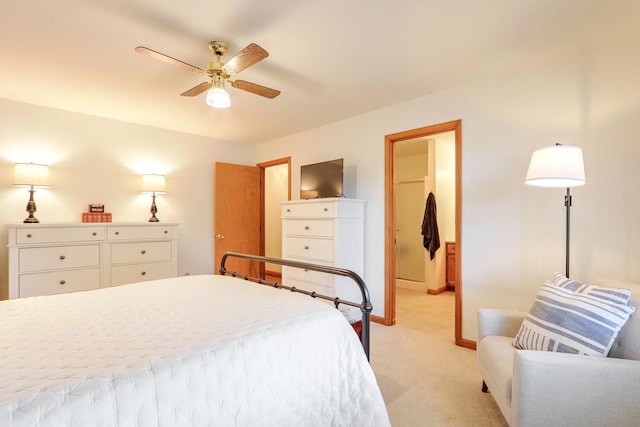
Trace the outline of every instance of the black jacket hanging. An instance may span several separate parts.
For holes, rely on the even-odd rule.
[[[423,245],[429,252],[431,261],[435,257],[435,253],[440,246],[439,234],[437,222],[437,213],[435,197],[431,191],[426,202],[424,216],[422,225]]]

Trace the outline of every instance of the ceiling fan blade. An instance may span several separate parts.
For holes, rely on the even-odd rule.
[[[208,89],[212,86],[212,82],[204,82],[182,93],[181,96],[196,96],[200,94]]]
[[[258,45],[253,43],[251,43],[227,62],[225,63],[223,67],[228,74],[231,75],[238,73],[243,70],[269,56],[268,52]]]
[[[158,52],[143,46],[139,46],[135,48],[136,52],[149,56],[153,58],[170,64],[179,66],[189,71],[206,74],[206,72],[200,68],[179,60]]]
[[[281,93],[280,91],[242,80],[237,80],[235,81],[229,81],[233,87],[239,89],[262,96],[267,98],[272,99],[276,97]]]

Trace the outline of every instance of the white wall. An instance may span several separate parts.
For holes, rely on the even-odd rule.
[[[384,301],[384,135],[462,118],[462,252],[463,338],[476,340],[476,311],[478,307],[513,307],[527,310],[543,279],[564,268],[564,222],[563,189],[527,188],[523,182],[531,153],[536,149],[557,142],[583,146],[588,185],[574,189],[574,206],[572,210],[572,278],[587,280],[602,276],[640,282],[640,196],[634,185],[640,181],[640,142],[640,57],[635,46],[621,41],[616,45],[600,48],[559,49],[552,55],[533,59],[519,70],[497,74],[467,85],[294,135],[267,142],[258,147],[257,161],[292,155],[292,195],[298,195],[300,165],[344,156],[348,176],[356,190],[347,196],[366,199],[365,280],[370,288],[375,315],[383,315]]]
[[[37,191],[35,197],[38,209],[36,216],[42,223],[63,222],[79,222],[89,203],[96,202],[105,204],[106,211],[113,213],[113,221],[148,221],[151,196],[140,194],[140,174],[154,172],[166,174],[168,195],[157,196],[158,216],[161,221],[176,221],[180,223],[178,269],[179,275],[213,273],[213,170],[215,161],[255,165],[255,147],[213,140],[207,138],[10,101],[0,99],[0,224],[21,222],[27,215],[25,208],[29,193],[21,188],[13,188],[13,163],[34,161],[50,164],[51,189]],[[0,298],[6,298],[7,277],[6,273],[7,255],[6,244],[0,245]],[[0,230],[0,242],[7,242],[7,230],[3,226]]]

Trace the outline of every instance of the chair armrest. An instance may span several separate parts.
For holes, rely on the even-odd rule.
[[[640,361],[540,351],[515,351],[511,406],[514,424],[520,426],[578,425],[585,426],[609,425],[624,426],[637,425],[640,415],[640,386]]]
[[[525,312],[514,310],[488,309],[478,309],[478,343],[484,336],[495,335],[500,336],[515,337],[527,313]]]

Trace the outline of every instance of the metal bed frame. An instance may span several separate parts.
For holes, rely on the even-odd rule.
[[[361,342],[368,361],[370,358],[370,314],[372,310],[368,289],[362,278],[356,273],[347,269],[317,265],[295,261],[246,254],[234,252],[227,252],[222,256],[219,272],[222,275],[229,275],[262,284],[308,295],[314,298],[319,298],[325,300],[332,301],[337,309],[341,304],[359,308],[362,313],[362,323]],[[228,257],[247,259],[265,263],[269,263],[310,270],[342,276],[350,278],[356,283],[360,290],[362,298],[360,303],[344,300],[337,297],[332,297],[285,285],[278,282],[273,282],[260,278],[256,278],[230,271],[226,269],[225,264]]]

